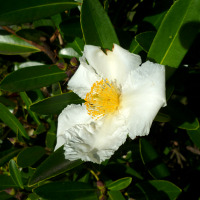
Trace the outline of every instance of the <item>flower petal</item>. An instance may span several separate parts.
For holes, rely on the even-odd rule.
[[[139,68],[133,71],[129,77],[129,78],[122,88],[122,97],[120,110],[122,115],[126,117],[126,121],[129,131],[129,135],[133,140],[137,136],[143,136],[148,134],[150,130],[151,125],[156,115],[161,107],[166,105],[165,88],[165,70],[164,66],[147,61]]]
[[[119,147],[121,145],[125,142],[128,133],[126,128],[124,125],[124,120],[119,116],[115,116],[108,118],[104,118],[103,120],[99,120],[86,125],[76,125],[71,128],[65,132],[65,135],[67,142],[64,147],[65,153],[65,158],[69,160],[75,160],[80,159],[84,161],[91,161],[96,163],[100,163],[105,160],[110,158]]]
[[[95,72],[86,62],[84,58],[81,58],[80,61],[80,65],[76,72],[75,73],[69,81],[68,84],[68,89],[72,90],[74,92],[82,98],[84,99],[85,98],[87,93],[90,92],[92,86],[94,82],[98,81],[101,79]]]
[[[120,84],[124,82],[127,78],[128,75],[131,70],[138,68],[141,63],[141,59],[139,55],[133,54],[126,50],[115,44],[112,51],[107,50],[106,54],[98,47],[90,45],[86,45],[84,49],[84,55],[89,63],[96,71],[96,72],[104,78],[106,78],[110,81],[118,80],[116,81]]]
[[[67,130],[73,127],[74,125],[79,124],[85,124],[89,123],[93,120],[90,115],[88,115],[86,107],[83,105],[76,105],[72,104],[68,106],[61,112],[61,113],[58,118],[57,138],[57,143],[55,149],[56,150],[66,142],[66,139],[64,135],[66,130]]]

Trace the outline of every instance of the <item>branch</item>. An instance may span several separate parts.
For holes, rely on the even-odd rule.
[[[6,26],[2,26],[3,29],[14,35],[28,43],[36,47],[46,54],[52,61],[54,63],[58,62],[57,61],[55,53],[51,51],[49,47],[45,45],[45,46],[40,45],[30,40],[28,40],[16,34],[16,32],[12,29]]]

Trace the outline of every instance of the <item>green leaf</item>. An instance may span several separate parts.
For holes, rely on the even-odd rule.
[[[65,199],[70,200],[79,200],[77,199],[86,200],[97,200],[96,189],[92,188],[89,184],[78,182],[56,182],[52,183],[49,183],[36,188],[34,191],[37,195],[43,198],[50,200],[61,200]]]
[[[84,43],[82,39],[78,38],[76,38],[72,43],[68,43],[66,47],[67,48],[64,48],[59,51],[59,55],[60,57],[69,58],[75,57],[80,58],[78,57],[82,56],[82,52],[84,48]]]
[[[28,96],[26,92],[20,92],[20,95],[25,104],[28,111],[28,112],[33,119],[36,123],[38,125],[40,125],[41,124],[39,119],[37,115],[33,112],[29,109],[31,108],[29,108],[32,103],[32,102]]]
[[[22,180],[22,179],[19,169],[18,169],[16,164],[14,160],[12,160],[14,159],[10,160],[9,165],[9,170],[12,178],[15,184],[19,186],[19,187],[23,189],[24,187]]]
[[[164,178],[170,175],[170,173],[167,167],[160,159],[158,154],[151,144],[146,140],[147,139],[142,138],[140,140],[140,152],[143,163],[144,163],[149,171],[150,174],[154,177],[158,179]]]
[[[120,191],[116,191],[112,190],[114,191],[108,191],[108,192],[109,199],[107,200],[125,200],[125,199]]]
[[[46,114],[59,114],[67,105],[74,104],[79,104],[84,103],[84,100],[80,99],[76,94],[72,92],[70,92],[63,94],[59,95],[44,99],[44,100],[37,102],[31,105],[31,110],[37,112],[37,113]]]
[[[9,55],[14,55],[25,54],[30,53],[39,52],[40,50],[34,46],[28,43],[14,35],[0,35],[0,54]]]
[[[136,42],[141,46],[144,51],[148,52],[154,38],[156,34],[156,32],[152,31],[146,31],[148,32],[144,32],[137,35],[135,37]]]
[[[11,159],[17,155],[22,149],[18,149],[14,150],[10,151],[12,152],[7,153],[3,156],[0,158],[0,166],[2,166],[9,161],[11,160],[9,159]]]
[[[154,121],[163,122],[169,122],[171,119],[169,115],[159,112],[156,116],[154,120]]]
[[[108,189],[111,190],[120,190],[124,189],[129,186],[132,181],[132,178],[130,177],[125,177],[120,179],[119,179],[113,182],[108,185],[107,186]]]
[[[77,6],[79,4],[73,0],[51,0],[39,1],[31,0],[27,1],[23,0],[18,1],[16,5],[16,0],[8,0],[1,4],[0,15],[0,25],[7,25],[18,24],[22,23],[29,22],[40,19],[45,18],[49,16],[51,16],[63,11],[68,10]]]
[[[109,18],[98,0],[84,0],[82,5],[81,14],[81,23],[83,35],[86,44],[89,44],[99,46],[105,48],[112,49],[113,45],[113,43],[118,44],[119,44],[119,42],[117,36]]]
[[[138,183],[133,187],[133,197],[137,199],[142,199],[149,200],[153,199],[160,200],[175,200],[180,195],[181,191],[181,189],[172,183],[168,181],[162,180],[152,180],[150,181],[149,181]]]
[[[55,65],[37,65],[39,66],[34,66],[21,69],[18,70],[13,72],[4,78],[1,83],[0,86],[1,89],[6,90],[13,92],[17,92],[30,90],[38,88],[45,86],[47,86],[58,81],[62,80],[67,77],[65,71],[61,70]]]
[[[65,159],[64,154],[63,146],[62,146],[49,156],[36,170],[34,174],[29,181],[29,186],[31,186],[37,183],[45,180],[56,176],[69,170],[83,163],[83,161],[79,160],[74,161],[70,161]]]
[[[82,34],[80,23],[80,18],[76,18],[78,17],[75,18],[71,18],[65,21],[64,21],[60,24],[60,28],[64,34],[65,38],[70,37],[74,37],[72,38],[77,37],[81,38],[83,37]]]
[[[13,179],[9,176],[1,174],[0,177],[0,191],[4,190],[8,188],[19,187],[14,183]]]
[[[24,128],[17,118],[11,113],[10,112],[4,105],[0,103],[0,119],[6,124],[17,134],[19,133],[22,136],[28,139],[29,137]]]
[[[166,113],[166,114],[170,116],[171,119],[170,122],[171,123],[175,126],[182,129],[191,130],[195,130],[199,128],[199,123],[198,118],[194,115],[192,111],[187,108],[187,106],[185,106],[182,104],[178,102],[174,101],[170,100],[172,101],[169,101],[167,107],[162,110]]]
[[[140,53],[143,49],[141,47],[135,39],[133,39],[130,46],[129,51],[132,53],[139,54],[139,51]]]
[[[158,63],[176,68],[178,67],[189,48],[193,42],[199,30],[199,26],[200,20],[199,16],[200,10],[200,1],[194,0],[181,0],[173,2],[174,3],[164,18],[155,37],[148,54],[148,58]]]
[[[20,152],[17,158],[17,163],[19,166],[24,168],[27,167],[31,166],[39,160],[45,153],[45,149],[39,146],[35,146],[27,148]]]
[[[187,134],[188,134],[190,138],[196,146],[200,149],[200,128],[196,129],[198,130],[187,130]]]
[[[14,197],[3,191],[4,192],[0,192],[0,199],[3,200],[16,200]]]

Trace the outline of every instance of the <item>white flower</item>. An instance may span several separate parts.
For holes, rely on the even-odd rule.
[[[59,116],[58,120],[57,141],[56,149],[64,144],[65,158],[69,160],[75,160],[80,159],[84,161],[91,161],[96,163],[100,163],[106,159],[110,158],[113,154],[125,141],[128,135],[133,139],[137,136],[143,136],[149,133],[152,122],[160,108],[166,105],[165,90],[165,70],[164,66],[147,61],[141,65],[141,60],[140,56],[131,53],[115,44],[112,51],[108,51],[105,53],[98,47],[87,44],[84,48],[83,56],[80,60],[80,66],[68,83],[68,87],[86,101],[83,105],[71,105],[66,107]]]

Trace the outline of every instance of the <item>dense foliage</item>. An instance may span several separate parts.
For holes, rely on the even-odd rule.
[[[162,200],[169,199],[200,199],[200,191],[197,183],[200,177],[200,130],[199,125],[200,109],[199,105],[200,99],[198,93],[200,86],[199,72],[200,68],[200,38],[199,34],[200,20],[200,0],[82,0],[38,0],[9,0],[1,1],[0,12],[0,169],[0,199],[39,200],[45,199],[52,200],[75,200],[79,199],[84,200],[107,199],[111,200],[138,199]],[[90,44],[102,47],[102,49],[112,49],[113,43],[119,44],[124,48],[142,57],[143,62],[149,60],[166,66],[166,83],[167,107],[161,109],[154,121],[149,135],[145,137],[139,137],[134,140],[128,139],[110,159],[99,165],[79,160],[69,161],[64,158],[63,147],[54,152],[56,140],[57,120],[58,114],[69,104],[79,104],[83,102],[75,93],[67,90],[67,82],[77,69],[79,65],[79,59],[82,55],[84,44]]]

